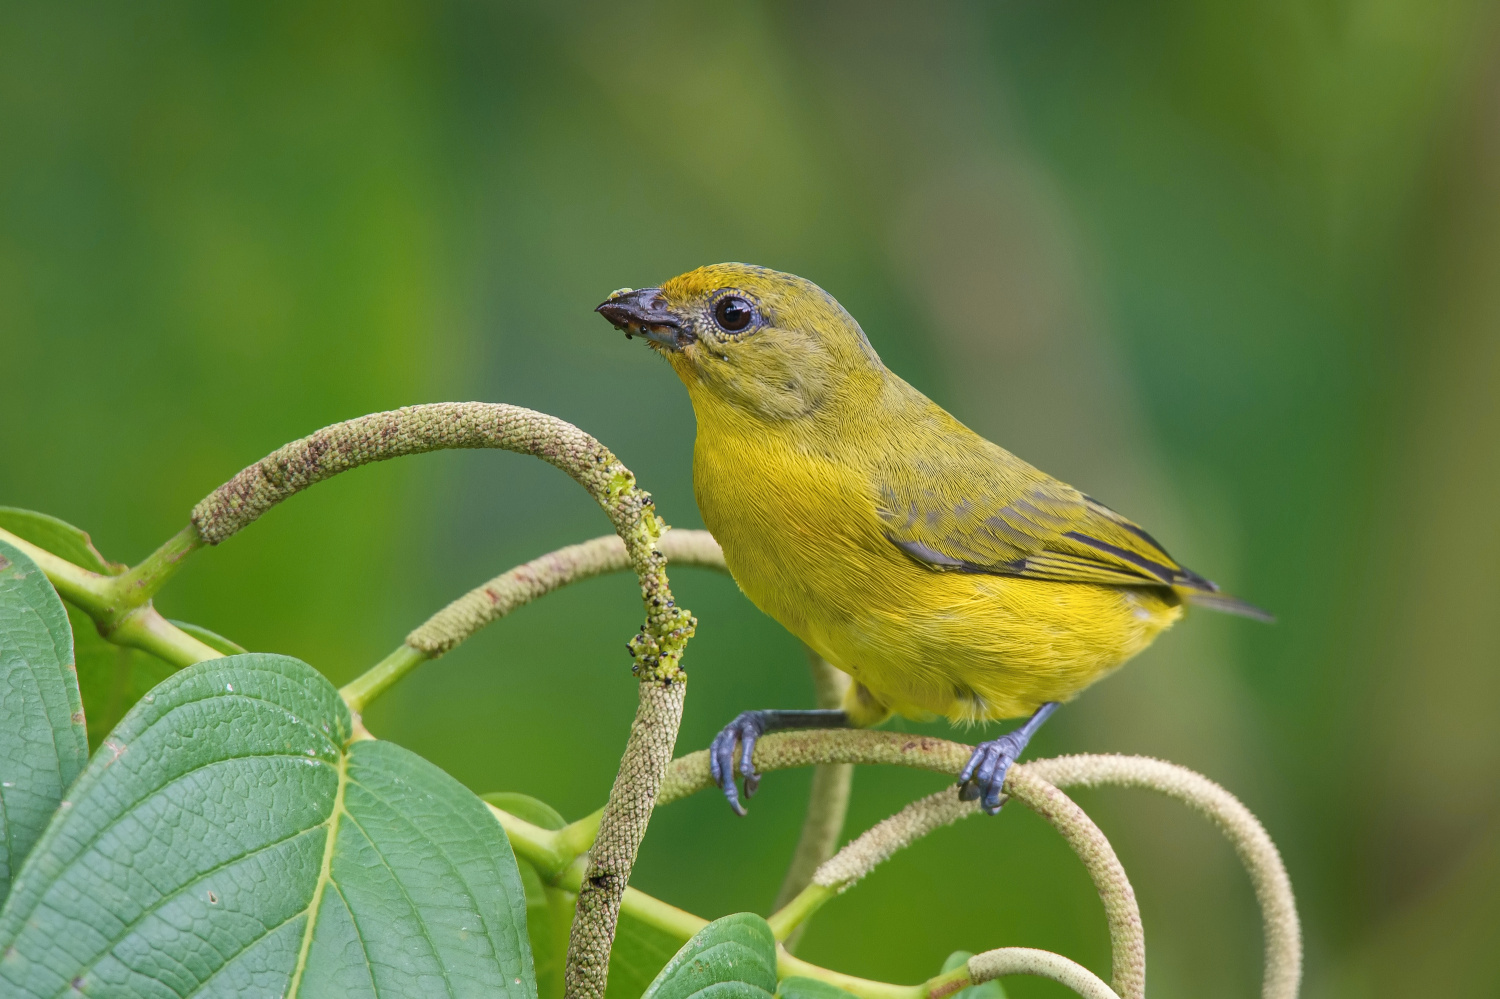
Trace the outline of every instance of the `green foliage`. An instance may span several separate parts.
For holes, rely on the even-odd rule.
[[[782,980],[779,984],[776,993],[777,999],[849,999],[852,994],[829,983],[802,976],[792,976]]]
[[[518,859],[518,865],[524,888],[528,936],[531,948],[539,999],[561,999],[564,993],[564,967],[576,894],[547,884],[533,864]],[[566,827],[567,821],[548,804],[528,795],[511,792],[492,792],[481,796],[483,800],[544,829],[555,831]],[[610,981],[611,997],[615,992],[615,981]]]
[[[564,993],[564,966],[577,894],[548,884],[531,863],[518,860],[527,901],[527,923],[536,973],[539,999],[559,999]],[[610,959],[607,991],[609,999],[638,999],[683,945],[681,937],[628,911],[621,911]],[[553,807],[529,795],[511,792],[495,792],[482,795],[483,800],[546,830],[560,830],[568,823]]]
[[[75,647],[78,684],[81,689],[90,750],[95,749],[133,703],[173,672],[174,666],[142,650],[116,645],[101,637],[91,618],[78,608],[65,604]],[[109,561],[95,547],[88,533],[62,520],[40,512],[11,507],[0,507],[0,527],[31,543],[78,566],[105,575],[117,575],[125,571],[125,565]],[[228,656],[247,650],[205,628],[187,622],[173,621],[176,626]]]
[[[661,971],[644,994],[646,999],[690,999],[708,991],[716,999],[767,999],[777,991],[776,943],[770,927],[762,917],[748,913],[738,913],[712,921],[683,946]]]
[[[95,547],[88,533],[58,518],[33,510],[0,506],[0,527],[33,544],[74,564],[94,572],[106,575],[118,575],[126,570],[126,566],[108,561]]]
[[[0,541],[0,902],[6,898],[19,866],[87,760],[87,747],[81,701],[73,660],[73,641],[64,607],[41,571],[24,553]]]
[[[617,928],[614,947],[610,956],[608,988],[608,999],[637,999],[645,993],[662,970],[683,945],[681,938],[661,927],[622,911]]]
[[[242,654],[248,651],[238,644],[204,627],[188,622],[172,619],[171,623],[226,656]]]
[[[23,867],[0,917],[0,976],[8,996],[53,995],[68,988],[120,994],[157,981],[184,994],[198,990],[371,996],[496,995],[527,999],[534,990],[520,875],[503,832],[477,799],[445,774],[408,751],[387,742],[355,739],[350,713],[335,689],[311,667],[285,656],[247,654],[189,666],[157,687],[132,709],[90,763]]]

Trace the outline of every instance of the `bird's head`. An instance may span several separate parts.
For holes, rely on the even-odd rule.
[[[596,309],[629,337],[639,336],[668,359],[696,402],[709,398],[764,420],[786,420],[812,415],[855,383],[877,381],[885,369],[857,323],[834,299],[815,284],[797,276],[747,264],[727,263],[702,267],[664,282],[660,287],[616,292]]]

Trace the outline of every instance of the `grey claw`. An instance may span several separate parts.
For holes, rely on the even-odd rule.
[[[998,813],[1004,802],[1003,784],[1009,768],[1014,761],[1014,746],[1005,736],[995,740],[979,744],[974,750],[960,775],[959,798],[964,801],[980,801],[981,808],[988,814],[993,815]]]
[[[735,779],[735,750],[737,743],[741,749],[739,769],[744,781],[744,797],[749,800],[759,785],[760,775],[755,772],[752,759],[755,743],[762,731],[763,725],[758,712],[748,711],[738,716],[718,733],[710,747],[710,769],[715,783],[719,786],[731,808],[740,816],[748,814],[741,802]]]

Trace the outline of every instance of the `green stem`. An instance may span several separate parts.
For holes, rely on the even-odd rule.
[[[940,974],[920,985],[924,995],[930,999],[942,999],[974,984],[975,983],[966,963],[951,971]]]
[[[107,612],[107,603],[104,596],[110,578],[75,565],[1,528],[0,539],[22,551],[38,565],[61,596],[97,620]]]
[[[777,941],[784,941],[815,912],[838,893],[837,889],[811,882],[789,902],[770,916],[768,920]]]
[[[779,979],[795,976],[813,978],[833,985],[864,999],[929,999],[925,985],[904,986],[864,979],[836,972],[797,958],[778,945],[777,951],[777,974]]]
[[[591,848],[598,834],[604,811],[603,807],[556,832],[557,840],[560,850],[572,857],[582,856]]]
[[[26,553],[42,570],[62,598],[86,612],[95,622],[100,634],[114,644],[137,648],[156,656],[178,668],[209,659],[220,658],[223,654],[166,621],[151,605],[149,593],[137,597],[138,603],[130,604],[121,596],[132,592],[116,590],[115,584],[126,577],[108,577],[86,570],[0,528],[0,538]],[[172,548],[174,542],[168,542],[157,554]]]
[[[579,855],[567,855],[559,842],[559,831],[547,830],[495,806],[487,803],[488,808],[503,828],[515,853],[535,867],[542,879],[550,884],[555,883]]]
[[[362,675],[340,689],[340,693],[351,710],[358,712],[417,666],[430,657],[426,654],[404,643]]]
[[[117,620],[112,630],[106,632],[100,629],[106,639],[116,644],[136,648],[156,656],[175,667],[180,668],[210,659],[223,658],[224,654],[183,631],[164,618],[149,604],[139,607]]]
[[[558,830],[549,830],[529,822],[488,802],[487,807],[504,828],[516,853],[535,867],[544,881],[559,887],[569,887],[562,883],[576,863],[592,846],[597,835],[603,808]]]
[[[140,563],[120,576],[111,578],[109,584],[115,595],[113,602],[120,607],[136,607],[147,603],[179,569],[188,556],[205,544],[194,526],[190,524],[176,534]]]

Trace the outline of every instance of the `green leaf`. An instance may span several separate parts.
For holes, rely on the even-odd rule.
[[[537,978],[539,999],[559,999],[564,993],[564,968],[577,895],[547,885],[531,865],[518,858],[527,897],[527,921]],[[685,942],[684,938],[633,917],[627,912],[621,912],[610,960],[606,999],[638,999]],[[481,795],[484,800],[544,829],[558,830],[568,823],[553,807],[531,796],[512,792],[497,792]]]
[[[146,693],[175,672],[175,667],[161,659],[143,651],[113,644],[100,636],[91,617],[71,604],[65,604],[74,639],[78,679],[84,707],[90,750],[96,749],[129,709]]]
[[[682,937],[622,912],[617,925],[616,935],[610,958],[606,999],[639,999],[685,943]]]
[[[534,866],[522,859],[517,858],[526,898],[528,932],[536,978],[539,999],[561,999],[565,990],[564,972],[572,920],[576,904],[576,894],[546,884]],[[528,795],[512,792],[495,792],[482,795],[482,799],[526,821],[545,829],[557,831],[567,824],[562,815],[546,803]]]
[[[199,625],[175,619],[169,619],[172,624],[193,637],[226,656],[230,656],[247,653],[246,649],[233,641]]]
[[[646,999],[688,999],[710,990],[714,999],[770,999],[777,988],[775,939],[769,926],[763,918],[750,913],[738,913],[713,921],[696,934],[668,963],[646,991]]]
[[[86,569],[106,575],[116,575],[126,571],[126,566],[106,560],[93,544],[89,535],[80,529],[62,520],[40,512],[10,507],[0,507],[0,527],[25,540],[49,552]]]
[[[551,831],[560,830],[568,824],[564,817],[551,806],[537,798],[517,792],[491,792],[480,796],[483,800],[536,826]]]
[[[76,663],[87,726],[89,747],[96,748],[142,695],[175,671],[175,667],[155,656],[142,651],[115,645],[100,636],[91,617],[71,604],[66,604],[75,644]],[[126,571],[127,566],[107,560],[94,546],[89,535],[73,525],[46,514],[18,508],[0,507],[0,527],[46,550],[88,570],[111,576]],[[245,648],[199,625],[173,620],[173,624],[226,656],[244,653]]]
[[[802,976],[794,976],[781,980],[776,992],[777,999],[852,999],[852,994],[824,981]]]
[[[15,874],[63,799],[63,794],[86,765],[88,752],[82,706],[74,664],[72,636],[63,604],[40,569],[23,552],[0,541],[0,902],[7,896]]]
[[[998,978],[988,982],[967,987],[954,994],[950,999],[1006,999],[1006,993]],[[962,951],[954,951],[944,962],[941,971],[948,972],[956,970],[974,956],[974,952]]]
[[[503,830],[478,799],[439,769],[393,743],[353,739],[351,713],[327,680],[298,659],[267,654],[248,654],[200,663],[180,671],[142,698],[94,756],[21,870],[0,916],[0,995],[53,997],[68,991],[114,995],[412,996],[535,996],[520,878]]]

